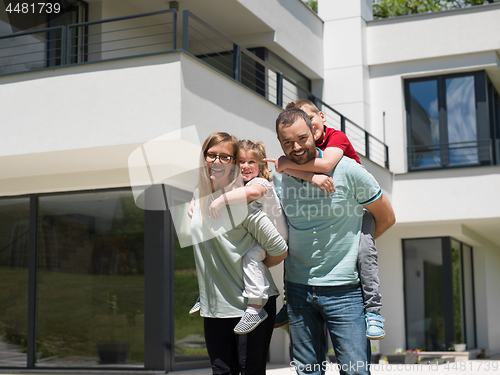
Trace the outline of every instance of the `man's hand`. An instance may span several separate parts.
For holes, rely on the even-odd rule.
[[[376,239],[395,223],[396,220],[394,212],[389,202],[383,193],[381,197],[374,202],[367,205],[365,207],[373,216],[375,220],[375,229],[374,238]]]
[[[322,190],[327,194],[332,193],[335,189],[335,187],[332,178],[329,176],[321,174],[314,174],[312,177],[311,182]]]

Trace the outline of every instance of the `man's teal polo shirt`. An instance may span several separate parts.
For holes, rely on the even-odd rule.
[[[362,166],[350,158],[343,157],[334,169],[326,174],[333,178],[335,189],[333,193],[327,194],[310,182],[287,175],[274,173],[274,182],[277,193],[282,203],[289,226],[289,252],[286,262],[286,280],[303,285],[336,286],[358,284],[359,280],[356,265],[358,254],[363,213],[363,206],[373,202],[381,196],[381,189],[374,177]]]

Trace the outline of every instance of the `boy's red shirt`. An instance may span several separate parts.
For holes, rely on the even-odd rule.
[[[361,164],[360,160],[354,148],[351,143],[347,137],[343,132],[324,126],[324,137],[323,142],[316,142],[316,146],[323,151],[328,147],[337,147],[343,150],[344,155],[354,160],[358,163]]]

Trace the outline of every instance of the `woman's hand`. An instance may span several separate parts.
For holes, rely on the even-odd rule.
[[[321,174],[315,174],[312,178],[311,182],[322,190],[327,194],[332,193],[335,189],[332,178],[329,176]]]
[[[195,202],[194,198],[193,198],[190,203],[187,214],[188,214],[189,217],[192,218],[194,212]]]
[[[281,174],[285,172],[285,169],[287,169],[291,167],[291,163],[292,163],[286,156],[282,155],[279,159],[274,159],[268,158],[262,159],[267,162],[271,162],[275,164],[275,170],[276,172]]]
[[[224,202],[221,198],[223,197],[221,196],[213,201],[210,205],[209,208],[209,216],[215,219],[216,219],[219,217],[219,213],[220,209],[224,206]]]

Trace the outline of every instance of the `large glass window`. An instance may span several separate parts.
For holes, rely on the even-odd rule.
[[[17,198],[0,200],[0,323],[0,366],[11,367],[25,367],[27,363],[26,351],[27,347],[28,285],[29,234],[29,222],[30,202],[29,198]]]
[[[479,165],[489,165],[494,163],[495,135],[491,129],[491,125],[494,119],[487,107],[486,83],[487,79],[484,72],[478,72],[458,75],[452,75],[406,80],[406,103],[408,134],[408,160],[409,170]]]
[[[190,220],[187,214],[187,210],[193,194],[173,189],[172,190],[172,199],[170,207],[176,220],[182,220],[182,222],[178,222],[176,228],[174,248],[174,317],[175,363],[191,362],[196,361],[208,361],[209,359],[204,337],[203,318],[189,316],[188,312],[196,301],[199,295],[198,283],[193,250],[192,246],[181,247],[181,243],[190,243],[190,240],[182,240],[182,236],[190,238]]]
[[[37,237],[37,253],[36,366],[84,367],[125,364],[143,366],[144,360],[144,211],[136,207],[131,191],[98,192],[44,196],[38,200]]]
[[[416,239],[403,240],[404,263],[406,335],[408,349],[421,349],[429,351],[443,351],[451,347],[453,343],[466,343],[469,349],[476,347],[473,281],[472,248],[452,238],[442,238]]]
[[[190,244],[190,220],[186,213],[192,194],[168,186],[163,192],[172,197],[169,207],[174,216],[182,218],[175,229],[169,212],[144,210],[136,206],[131,189],[49,194],[0,199],[0,367],[41,368],[87,368],[91,367],[161,369],[168,371],[210,366],[204,338],[203,319],[187,314],[199,295],[193,250]]]
[[[439,133],[438,98],[437,80],[431,80],[427,81],[420,81],[409,83],[410,105],[411,119],[412,161],[414,166],[439,166],[441,163],[439,149],[440,138]]]
[[[450,154],[449,161],[450,165],[469,164],[478,164],[478,157],[476,115],[476,105],[473,76],[466,76],[464,77],[449,78],[445,80],[446,88],[447,125],[448,141],[450,145]]]

